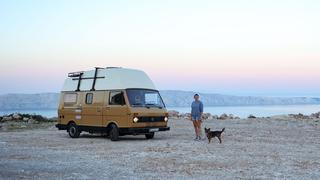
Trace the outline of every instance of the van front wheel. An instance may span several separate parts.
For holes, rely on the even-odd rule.
[[[146,139],[153,139],[154,138],[154,134],[156,133],[153,132],[151,133],[145,134]]]
[[[111,124],[110,137],[111,141],[118,141],[119,137],[119,131],[118,127],[114,124]]]
[[[76,124],[75,123],[71,123],[68,128],[68,132],[70,137],[73,138],[78,138],[80,135],[80,131]]]

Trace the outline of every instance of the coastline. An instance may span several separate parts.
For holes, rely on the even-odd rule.
[[[297,114],[311,115],[313,113],[320,111],[320,105],[314,105],[310,104],[308,105],[274,105],[252,106],[205,106],[204,110],[208,113],[219,116],[222,114],[232,114],[241,118],[246,118],[251,114],[257,117],[267,117],[280,115]],[[48,109],[26,109],[0,110],[0,116],[8,114],[16,113],[29,114],[37,114],[48,117],[48,118],[57,117],[57,109],[52,108]],[[173,111],[178,111],[182,113],[187,113],[190,111],[190,107],[182,107],[166,106],[167,110],[170,111],[175,110]]]

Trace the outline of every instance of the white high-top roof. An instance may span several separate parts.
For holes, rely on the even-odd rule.
[[[103,90],[122,89],[133,88],[152,89],[156,89],[152,81],[145,72],[139,70],[122,68],[104,68],[102,69],[98,69],[97,77],[105,77],[103,78],[97,78],[95,85],[95,90]],[[95,70],[91,70],[89,71],[84,71],[82,77],[83,78],[92,78],[90,79],[82,79],[80,85],[80,91],[90,91],[92,87],[93,82],[93,78],[95,74]],[[62,91],[76,91],[78,84],[78,77],[68,77],[65,81]]]

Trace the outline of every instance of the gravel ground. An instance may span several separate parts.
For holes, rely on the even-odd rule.
[[[319,120],[295,120],[263,119],[219,120],[208,120],[202,125],[218,130],[224,127],[227,129],[223,135],[223,143],[219,144],[216,139],[210,144],[205,141],[197,142],[193,140],[194,136],[193,129],[190,121],[179,119],[172,119],[170,123],[171,131],[156,134],[155,139],[147,140],[142,136],[123,136],[119,142],[112,142],[107,138],[97,135],[84,134],[78,139],[70,139],[65,131],[59,131],[52,127],[45,129],[30,130],[19,132],[0,132],[0,179],[128,179],[253,179],[320,179],[320,135]]]

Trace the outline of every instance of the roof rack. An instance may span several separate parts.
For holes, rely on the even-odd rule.
[[[105,78],[103,77],[97,77],[98,71],[99,69],[103,69],[104,68],[96,67],[95,68],[95,73],[93,78],[93,82],[92,86],[91,91],[95,91],[95,87],[96,79],[101,78]]]
[[[93,79],[92,88],[91,87],[90,91],[95,91],[96,78],[97,79],[102,78],[106,78],[103,76],[99,77],[97,76],[98,72],[99,69],[103,69],[105,68],[95,67],[95,70],[94,77],[87,77],[83,78],[82,76],[84,73],[84,71],[74,72],[68,73],[68,77],[73,77],[72,80],[78,80],[78,82],[77,89],[74,91],[80,91],[81,80],[86,79]]]

